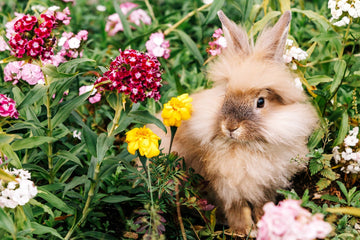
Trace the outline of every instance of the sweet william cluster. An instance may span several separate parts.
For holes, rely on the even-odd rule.
[[[147,98],[152,98],[156,100],[160,100],[160,95],[159,90],[161,86],[161,79],[160,64],[156,57],[131,49],[120,51],[120,55],[115,60],[111,62],[109,70],[101,77],[96,80],[95,85],[99,91],[117,91],[118,93],[122,93],[129,96],[131,100],[135,103],[139,101],[143,101]]]
[[[49,59],[53,54],[53,50],[54,40],[51,35],[52,30],[57,27],[61,24],[69,24],[69,18],[70,12],[68,8],[66,8],[61,12],[56,12],[57,8],[53,9],[49,8],[45,13],[41,14],[39,19],[36,17],[28,14],[19,17],[15,22],[7,35],[9,39],[9,45],[11,46],[13,53],[16,57],[21,58],[26,55],[32,58],[36,58],[40,57],[43,59]]]

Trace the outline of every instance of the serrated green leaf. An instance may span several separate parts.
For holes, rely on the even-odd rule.
[[[40,235],[47,234],[51,233],[50,234],[61,239],[63,239],[63,238],[54,228],[45,226],[40,224],[36,222],[31,222],[31,226],[33,230],[32,233],[35,234]]]
[[[68,118],[72,111],[84,103],[89,96],[90,96],[90,92],[89,92],[76,97],[65,103],[51,120],[51,124],[52,128],[54,128],[58,125],[62,123]]]
[[[24,98],[22,102],[17,106],[18,111],[19,110],[29,105],[30,105],[44,97],[46,93],[47,88],[45,85],[37,84],[36,86],[32,88]]]
[[[326,188],[331,184],[331,180],[330,180],[326,178],[320,178],[320,179],[316,184],[317,187],[319,191],[320,191]]]
[[[336,173],[330,168],[324,168],[324,169],[320,171],[320,174],[325,177],[332,181],[334,181],[337,177],[336,178]]]
[[[308,143],[308,148],[311,150],[315,148],[320,142],[324,136],[325,134],[325,133],[324,129],[320,128],[319,128],[315,130],[310,137]]]
[[[182,31],[177,29],[173,31],[177,33],[184,44],[188,49],[194,56],[197,61],[198,61],[200,65],[202,65],[204,64],[204,60],[203,57],[200,52],[196,44],[191,38],[189,35]]]
[[[205,19],[204,24],[205,25],[206,25],[216,17],[217,12],[221,9],[225,2],[225,0],[216,0],[218,1],[213,1],[209,11]]]
[[[309,169],[311,173],[311,175],[313,175],[317,173],[321,170],[322,170],[324,166],[323,165],[319,160],[314,158],[315,159],[310,159],[309,165]]]
[[[29,137],[27,138],[14,141],[11,145],[14,151],[18,151],[18,150],[34,148],[39,146],[45,143],[56,141],[56,138],[44,136],[36,136],[32,137]]]
[[[333,144],[333,147],[338,145],[342,143],[344,140],[348,131],[349,127],[349,122],[347,110],[344,110],[341,117],[341,121],[338,133],[337,132],[337,136]]]
[[[100,200],[107,203],[118,203],[132,200],[134,198],[126,197],[128,196],[118,195],[110,195],[112,196],[108,196]]]

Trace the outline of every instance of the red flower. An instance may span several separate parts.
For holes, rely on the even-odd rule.
[[[160,95],[159,90],[161,86],[161,81],[160,64],[156,58],[145,53],[130,49],[128,50],[120,51],[120,55],[115,60],[111,62],[109,71],[105,72],[103,76],[97,79],[95,83],[96,88],[102,91],[106,90],[111,91],[115,91],[129,95],[130,99],[135,103],[139,101],[143,101],[147,98],[153,98],[156,100],[160,100]]]

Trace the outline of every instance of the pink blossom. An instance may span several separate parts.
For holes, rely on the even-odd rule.
[[[89,101],[92,105],[93,104],[100,101],[101,99],[101,94],[100,93],[96,93],[93,97],[89,97]]]
[[[214,40],[210,42],[209,41],[210,48],[207,49],[207,52],[211,54],[213,56],[215,56],[221,53],[221,51],[227,47],[227,43],[225,37],[223,36],[223,32],[221,28],[220,28],[216,30],[212,36]]]
[[[105,27],[105,31],[108,32],[109,37],[110,36],[114,36],[117,32],[122,31],[124,30],[119,15],[115,13],[109,16]],[[145,11],[141,9],[136,9],[129,14],[128,19],[130,23],[134,23],[135,25],[140,26],[141,22],[147,25],[151,25],[151,19]],[[132,10],[138,6],[137,4],[130,2],[126,2],[121,4],[120,3],[120,8],[123,14],[126,15]]]
[[[79,95],[81,95],[88,92],[92,91],[91,96],[93,97],[89,97],[89,102],[93,104],[94,103],[99,102],[101,99],[101,94],[96,91],[98,90],[94,88],[94,85],[90,85],[86,86],[83,86],[79,88]]]
[[[157,57],[164,57],[165,59],[169,58],[170,55],[169,42],[164,40],[164,34],[162,33],[155,33],[151,34],[149,39],[146,43],[145,45],[148,52],[153,55]]]
[[[40,67],[36,65],[27,63],[29,64],[27,64],[23,65],[22,74],[22,79],[30,84],[31,85],[42,84],[46,83],[44,81],[44,76],[42,72]]]
[[[0,36],[0,52],[8,50],[10,50],[10,49],[6,42],[3,38],[4,37]]]
[[[311,215],[310,212],[300,206],[301,201],[291,200],[285,200],[281,202],[276,206],[272,203],[268,203],[264,205],[264,215],[258,223],[258,233],[257,240],[285,240],[289,239],[300,240],[310,240],[324,238],[330,233],[332,229],[330,224],[323,221],[323,215],[319,214]]]
[[[4,94],[0,94],[0,116],[5,117],[10,117],[15,118],[17,119],[19,115],[15,107],[15,102],[13,99],[9,98],[5,95]]]
[[[67,7],[61,12],[56,12],[56,19],[60,21],[65,25],[69,25],[71,18],[69,15],[71,14],[69,8]]]
[[[24,62],[25,61],[15,61],[7,64],[4,69],[4,81],[13,81],[13,84],[16,84],[22,77],[22,69]]]

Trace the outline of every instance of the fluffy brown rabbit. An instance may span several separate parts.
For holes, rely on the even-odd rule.
[[[264,203],[275,200],[276,190],[288,186],[291,178],[294,174],[304,169],[307,163],[307,139],[317,125],[317,114],[302,89],[297,88],[294,83],[294,77],[283,61],[283,55],[288,32],[291,15],[289,11],[284,13],[274,27],[264,30],[259,36],[255,45],[250,44],[245,31],[227,18],[221,10],[218,15],[222,23],[228,47],[208,66],[208,78],[214,82],[214,87],[192,95],[193,101],[193,111],[191,119],[183,121],[176,134],[172,150],[184,157],[186,164],[209,181],[210,188],[215,198],[216,205],[224,214],[231,229],[238,233],[248,233],[261,216]],[[162,147],[168,150],[170,134],[163,136],[158,129],[157,133],[162,136]]]

